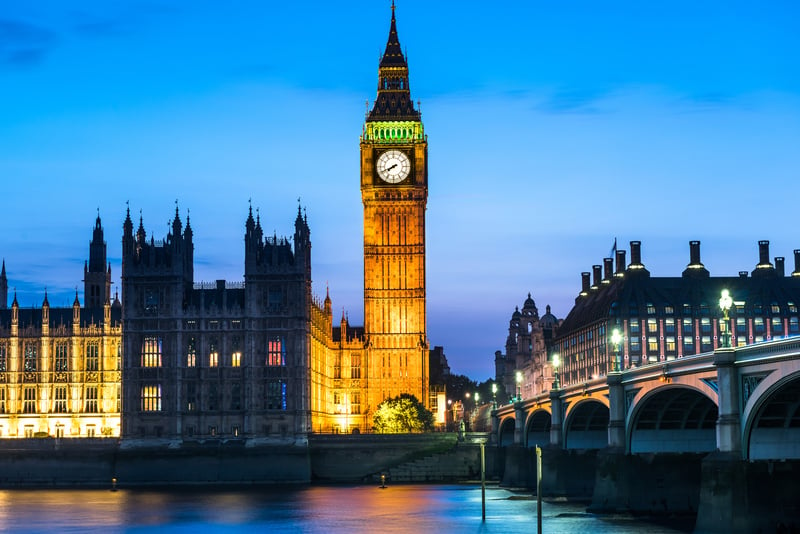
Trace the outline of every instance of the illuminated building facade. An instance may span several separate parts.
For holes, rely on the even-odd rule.
[[[428,177],[427,154],[427,139],[419,111],[414,106],[409,89],[409,69],[398,39],[393,5],[387,46],[379,64],[377,97],[364,125],[361,140],[361,190],[364,209],[364,328],[368,379],[367,407],[372,410],[385,399],[404,393],[412,394],[429,406],[429,352],[426,329],[425,222]]]
[[[558,331],[560,321],[551,312],[551,308],[547,304],[545,316],[540,317],[535,303],[529,292],[521,311],[517,306],[509,322],[508,335],[505,346],[505,353],[495,351],[495,381],[503,387],[507,397],[517,397],[528,398],[549,389],[552,372],[548,357],[554,338]],[[504,402],[510,399],[506,398],[497,401]],[[521,379],[518,383],[518,372]]]
[[[769,241],[759,241],[759,260],[753,272],[741,271],[737,277],[712,277],[700,260],[700,241],[690,241],[690,261],[680,277],[652,277],[641,261],[641,243],[633,240],[630,244],[631,262],[625,266],[625,250],[616,250],[616,270],[613,258],[606,258],[603,265],[594,265],[592,273],[582,273],[582,288],[573,308],[561,326],[550,357],[556,352],[561,356],[560,380],[565,386],[605,375],[618,365],[622,369],[671,360],[714,350],[722,344],[721,329],[724,323],[719,304],[722,289],[729,290],[733,301],[727,326],[734,347],[800,333],[798,306],[800,302],[800,250],[795,250],[795,271],[786,276],[783,257],[776,257],[774,264],[769,261]],[[614,328],[622,337],[618,348],[610,341]]]
[[[77,292],[72,307],[50,307],[46,291],[40,308],[20,308],[15,293],[12,304],[8,309],[8,283],[4,261],[0,275],[0,438],[49,437],[63,438],[92,437],[118,437],[120,433],[120,386],[121,308],[119,300],[110,300],[111,270],[106,261],[106,244],[103,239],[103,230],[98,216],[90,245],[89,260],[84,269],[84,307],[80,305]]]

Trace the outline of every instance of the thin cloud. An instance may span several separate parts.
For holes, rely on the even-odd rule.
[[[40,63],[46,55],[56,44],[56,35],[48,29],[17,21],[5,19],[0,19],[0,65],[5,65],[13,67],[27,67]]]
[[[560,90],[553,94],[537,107],[540,111],[555,114],[594,114],[601,113],[601,108],[596,104],[606,95],[602,92],[579,89],[571,89],[569,90]]]

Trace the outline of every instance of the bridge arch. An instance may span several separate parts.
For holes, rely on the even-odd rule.
[[[531,449],[537,445],[541,447],[547,446],[550,441],[551,415],[549,412],[543,409],[536,410],[528,417],[525,430],[525,445]]]
[[[515,421],[514,417],[508,417],[503,419],[500,425],[498,439],[499,446],[503,447],[513,445],[514,443]]]
[[[766,378],[762,381],[767,383],[753,391],[753,402],[748,404],[751,408],[745,412],[743,429],[745,457],[750,460],[775,459],[800,459],[800,370],[783,377],[779,377],[780,373],[773,373],[773,379],[768,381]]]
[[[591,398],[579,401],[569,409],[566,415],[564,427],[564,449],[600,449],[608,446],[609,409],[607,405],[595,399]]]
[[[659,387],[649,392],[635,405],[627,426],[627,437],[629,453],[666,452],[708,452],[716,450],[716,423],[718,416],[717,403],[698,388],[677,384]]]

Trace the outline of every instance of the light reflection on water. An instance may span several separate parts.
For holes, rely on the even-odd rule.
[[[216,533],[255,531],[297,533],[350,533],[354,532],[403,533],[448,532],[471,533],[528,533],[536,531],[536,500],[504,489],[487,488],[487,516],[485,524],[481,522],[481,496],[479,487],[462,485],[398,485],[382,489],[372,486],[317,486],[245,491],[214,491],[174,490],[170,491],[44,490],[18,490],[0,491],[0,530],[20,532],[126,532]],[[678,531],[631,519],[625,516],[602,517],[585,514],[583,506],[559,503],[543,503],[543,530],[548,533],[635,532],[665,533]]]

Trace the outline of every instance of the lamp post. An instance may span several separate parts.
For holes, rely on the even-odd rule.
[[[560,384],[559,380],[558,369],[560,365],[560,357],[557,353],[552,355],[552,364],[554,371],[554,379],[552,389],[556,390],[560,388]]]
[[[516,371],[517,394],[516,400],[518,402],[522,400],[521,395],[521,385],[523,378],[522,374],[520,371]]]
[[[729,329],[729,310],[731,309],[733,302],[729,290],[723,289],[721,292],[721,296],[719,300],[719,306],[723,313],[722,338],[722,348],[731,348],[731,337]]]
[[[622,336],[618,328],[614,328],[611,337],[611,341],[614,346],[614,366],[613,368],[614,372],[620,372],[621,370],[619,351],[621,340],[622,342]]]
[[[493,409],[497,409],[496,395],[497,391],[497,384],[496,382],[492,384],[493,404]]]

